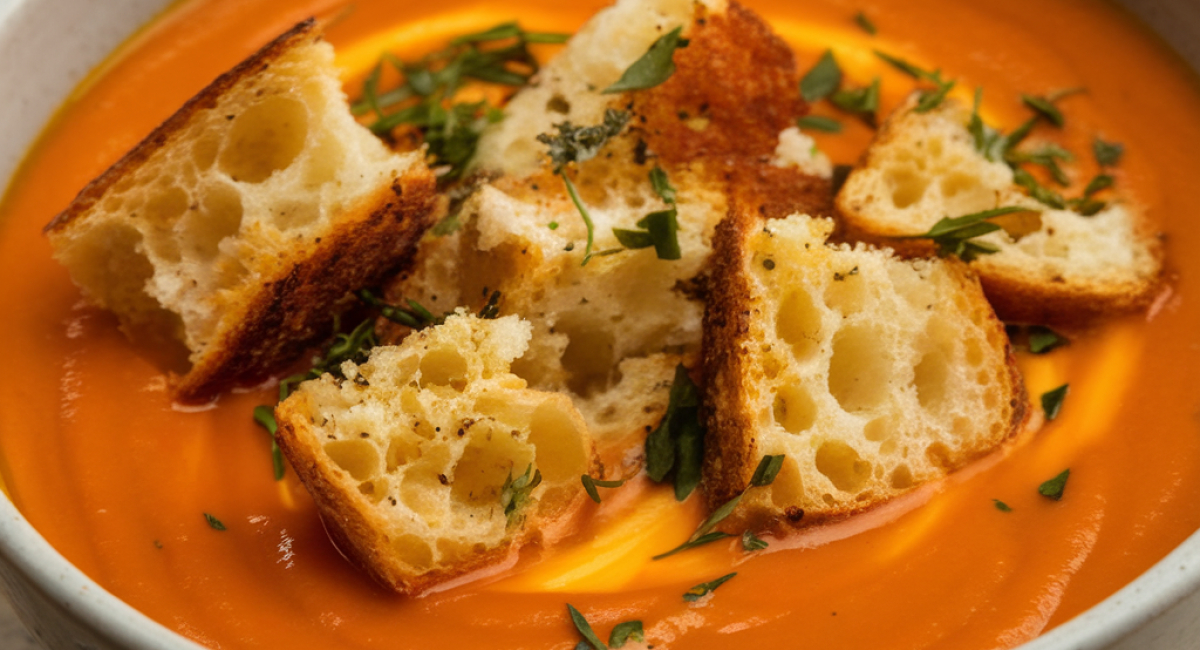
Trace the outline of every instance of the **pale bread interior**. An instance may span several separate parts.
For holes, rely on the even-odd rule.
[[[997,221],[1006,229],[977,238],[1000,249],[996,254],[982,256],[974,263],[985,276],[1007,276],[1033,287],[1059,284],[1072,290],[1103,294],[1149,291],[1161,268],[1155,240],[1142,231],[1139,209],[1127,201],[1112,201],[1100,213],[1089,217],[1070,210],[1052,209],[1030,197],[1013,182],[1013,172],[1005,162],[991,161],[978,151],[967,126],[971,114],[960,102],[950,99],[927,113],[917,113],[911,100],[890,116],[866,154],[863,164],[850,174],[836,201],[852,231],[875,238],[923,234],[944,217],[956,217],[1004,206],[1028,207],[1034,213]]]
[[[748,494],[748,508],[779,513],[798,507],[809,521],[862,509],[941,476],[988,452],[1012,435],[1021,387],[1011,368],[1004,330],[963,265],[936,260],[900,260],[885,250],[824,244],[833,227],[830,221],[797,216],[766,222],[759,231],[744,234],[746,256],[740,267],[749,287],[750,329],[733,348],[744,352],[741,390],[735,394],[709,392],[712,408],[744,410],[751,430],[717,430],[716,437],[737,437],[755,451],[741,471],[745,481],[763,455],[786,454],[783,469],[773,485]]]
[[[513,315],[489,321],[465,314],[450,317],[442,325],[412,334],[400,346],[375,348],[367,362],[343,365],[344,381],[328,376],[301,384],[297,392],[279,407],[280,424],[287,429],[283,442],[294,467],[318,466],[339,489],[313,494],[330,511],[356,510],[372,524],[372,538],[350,537],[389,579],[395,585],[435,570],[453,575],[459,566],[472,566],[478,555],[527,537],[542,525],[566,512],[583,497],[580,475],[595,472],[591,444],[585,424],[566,396],[532,390],[508,368],[527,349],[532,327]],[[529,501],[508,518],[502,505],[501,492],[507,479],[522,476],[528,468],[541,474],[542,483],[531,492]],[[337,526],[341,518],[325,517],[328,525]]]
[[[686,356],[698,353],[703,306],[680,287],[702,271],[711,250],[712,230],[724,214],[725,198],[720,191],[681,174],[670,180],[677,188],[680,260],[659,260],[653,247],[597,256],[582,266],[587,227],[561,188],[561,179],[546,174],[522,181],[506,180],[482,188],[464,205],[460,230],[445,237],[424,242],[413,273],[391,289],[397,295],[414,298],[436,311],[481,301],[485,290],[502,292],[502,312],[519,314],[532,323],[534,333],[529,352],[513,364],[513,371],[538,389],[570,394],[599,442],[614,441],[658,423],[676,365]],[[646,175],[651,166],[637,165],[619,154],[610,159],[589,161],[589,171],[577,181],[595,225],[595,252],[620,249],[612,228],[637,229],[636,222],[649,212],[668,208],[653,191]]]
[[[362,205],[406,172],[423,165],[421,153],[394,154],[350,115],[330,46],[314,35],[283,50],[264,67],[242,75],[210,106],[197,106],[184,125],[151,151],[148,158],[109,187],[101,199],[59,231],[50,231],[56,254],[89,298],[118,314],[127,329],[160,328],[184,341],[195,364],[220,332],[238,324],[248,295],[284,272],[353,210],[374,207]]]

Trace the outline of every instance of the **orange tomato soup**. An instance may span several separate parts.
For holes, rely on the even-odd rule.
[[[212,647],[360,648],[439,647],[572,648],[579,639],[566,614],[567,601],[583,612],[603,638],[617,621],[641,619],[655,648],[784,647],[966,650],[1014,646],[1074,616],[1128,583],[1200,526],[1200,307],[1195,283],[1200,263],[1194,180],[1200,176],[1200,94],[1192,71],[1118,7],[1091,1],[813,0],[748,1],[795,47],[803,70],[831,45],[854,82],[882,75],[885,112],[913,86],[870,54],[874,46],[957,79],[960,98],[984,86],[986,118],[1009,129],[1027,117],[1019,95],[1084,85],[1088,91],[1062,100],[1066,129],[1039,128],[1034,137],[1058,141],[1078,154],[1077,186],[1094,174],[1089,145],[1096,134],[1127,147],[1116,173],[1119,192],[1136,200],[1167,235],[1173,279],[1150,313],[1108,324],[1048,355],[1021,359],[1032,396],[1069,381],[1072,387],[1060,417],[1003,454],[877,513],[747,554],[732,540],[651,563],[648,558],[685,540],[701,517],[696,499],[676,507],[662,489],[642,484],[613,491],[573,542],[540,560],[535,549],[517,571],[416,599],[393,596],[369,582],[331,546],[306,492],[290,471],[282,482],[273,481],[267,436],[250,420],[253,406],[272,400],[273,387],[225,395],[211,408],[185,410],[172,405],[155,352],[123,338],[112,316],[81,304],[80,293],[52,258],[41,229],[74,194],[212,78],[309,14],[339,18],[327,32],[353,79],[364,71],[363,44],[391,42],[407,58],[440,46],[449,36],[517,17],[530,29],[572,31],[603,4],[518,0],[505,4],[356,0],[343,16],[342,0],[189,0],[171,9],[121,49],[74,95],[32,151],[0,208],[0,331],[8,364],[0,379],[0,467],[9,495],[33,525],[66,557],[108,590],[169,628]],[[853,162],[871,135],[865,127],[852,123],[843,134],[817,137],[836,162]],[[739,573],[703,605],[683,602],[685,589],[733,571]],[[1066,497],[1055,503],[1037,494],[1038,484],[1070,467]],[[860,9],[880,28],[874,39],[853,24]],[[211,529],[203,513],[220,518],[228,530]]]

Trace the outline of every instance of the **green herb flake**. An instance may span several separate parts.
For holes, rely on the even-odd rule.
[[[1053,478],[1042,483],[1038,489],[1039,494],[1047,498],[1057,501],[1062,499],[1070,473],[1070,469],[1066,469],[1061,473]]]
[[[797,119],[796,123],[798,128],[827,133],[840,133],[843,127],[841,123],[834,119],[829,117],[816,115],[808,115]]]
[[[752,552],[765,549],[769,546],[768,542],[758,537],[751,531],[747,530],[742,534],[741,539],[742,548],[748,552]]]
[[[507,526],[511,526],[519,522],[522,516],[521,511],[530,500],[534,489],[541,483],[542,477],[539,470],[534,470],[530,463],[523,474],[514,479],[511,470],[501,489],[500,498],[500,503],[506,517]]]
[[[832,94],[829,99],[835,106],[850,113],[870,116],[874,116],[879,106],[880,85],[882,81],[876,76],[870,86],[850,89],[841,89]]]
[[[1124,152],[1124,147],[1121,143],[1104,141],[1099,137],[1095,137],[1092,145],[1094,157],[1097,163],[1103,167],[1113,166],[1118,164]]]
[[[578,610],[568,603],[567,606],[570,618],[579,633],[588,644],[595,650],[608,650],[606,645],[600,640],[586,619]]]
[[[645,446],[647,475],[655,482],[664,482],[673,470],[674,474],[673,480],[677,499],[681,501],[687,497],[698,483],[702,465],[704,429],[699,417],[699,391],[683,365],[677,365],[670,393],[667,409],[658,427],[647,436]]]
[[[215,530],[220,531],[227,531],[226,526],[218,519],[214,516],[208,513],[204,513],[204,517],[210,527]]]
[[[1094,177],[1085,188],[1084,195],[1084,199],[1089,199],[1098,192],[1111,188],[1114,184],[1114,179],[1111,175],[1101,174]]]
[[[666,172],[657,166],[649,174],[653,190],[671,207],[667,210],[652,212],[636,223],[637,227],[644,230],[634,230],[613,228],[614,235],[625,249],[639,249],[654,246],[658,259],[669,260],[678,260],[682,257],[677,235],[678,231],[677,210],[675,205],[676,191],[670,184]]]
[[[602,502],[597,489],[598,487],[609,488],[618,488],[625,484],[627,479],[613,480],[603,480],[597,479],[585,474],[581,476],[581,481],[584,488],[589,497],[596,503]]]
[[[642,620],[633,620],[623,622],[616,625],[610,634],[608,644],[610,648],[622,648],[627,641],[632,640],[640,643],[645,641],[645,639]]]
[[[926,113],[940,105],[948,93],[957,83],[953,80],[942,79],[941,70],[928,71],[906,61],[878,50],[874,50],[876,56],[902,72],[920,81],[933,84],[935,89],[922,91],[914,111],[918,113]]]
[[[274,473],[274,477],[276,481],[282,480],[285,473],[285,466],[281,450],[276,440],[277,426],[273,407],[266,405],[258,405],[253,412],[253,420],[267,430],[271,438],[271,451]]]
[[[552,221],[546,226],[551,230],[557,230],[560,224],[556,221]]]
[[[737,575],[736,573],[731,573],[709,582],[699,584],[691,588],[684,594],[683,599],[688,602],[694,602],[711,593],[723,584]]]
[[[1040,326],[1034,326],[1029,329],[1028,342],[1030,352],[1034,354],[1045,354],[1056,348],[1066,345],[1068,342],[1066,338],[1054,331],[1048,328]]]
[[[1043,186],[1028,172],[1020,168],[1016,168],[1013,175],[1015,183],[1026,190],[1032,198],[1043,204],[1055,209],[1064,209],[1066,206],[1066,201],[1061,195]]]
[[[665,171],[656,165],[649,173],[649,178],[653,189],[658,196],[666,203],[670,205],[675,205],[677,194],[676,189],[670,184],[668,176]]]
[[[760,461],[750,481],[750,487],[761,487],[770,485],[775,479],[782,467],[785,457],[782,453],[778,455],[766,455]]]
[[[733,536],[728,533],[714,530],[717,525],[730,516],[750,488],[769,485],[773,481],[782,465],[785,456],[781,455],[765,456],[756,468],[749,485],[738,495],[713,511],[708,518],[704,520],[688,540],[679,546],[666,552],[653,557],[655,561],[683,551]]]
[[[804,100],[808,102],[814,102],[827,97],[834,93],[841,85],[843,74],[831,50],[826,50],[818,60],[812,69],[807,72],[801,80],[799,85],[800,93]]]
[[[1012,508],[1004,502],[998,499],[993,499],[994,507],[999,511],[1007,513],[1012,512]]]
[[[1046,97],[1023,94],[1021,97],[1023,103],[1055,126],[1060,128],[1064,126],[1065,120],[1061,112],[1050,99]]]
[[[673,60],[674,50],[688,46],[688,40],[681,37],[683,27],[679,26],[656,40],[645,54],[628,67],[618,81],[603,90],[601,94],[610,94],[655,87],[665,82],[674,72],[676,68]]]
[[[603,122],[598,125],[583,127],[575,127],[569,121],[553,125],[558,131],[558,135],[538,134],[537,140],[549,146],[548,154],[553,164],[553,171],[561,177],[572,201],[585,223],[587,231],[587,238],[582,265],[586,265],[593,255],[594,236],[595,226],[588,210],[580,198],[573,182],[565,172],[565,167],[573,162],[578,164],[593,158],[610,139],[620,133],[628,122],[631,116],[630,112],[611,109],[606,109]]]
[[[368,126],[377,135],[390,138],[396,128],[407,125],[420,132],[435,166],[440,166],[439,182],[443,183],[460,178],[473,155],[483,128],[502,118],[502,112],[484,102],[454,102],[455,95],[467,80],[517,87],[524,86],[538,69],[537,61],[528,48],[529,43],[562,43],[568,35],[526,32],[514,22],[507,22],[477,33],[458,37],[442,50],[428,55],[417,61],[405,62],[386,52],[364,80],[361,99],[351,107],[355,115],[375,114],[376,120]],[[401,85],[381,94],[379,85],[384,65],[395,68],[402,76]]]
[[[873,22],[861,11],[858,11],[855,16],[854,19],[857,25],[870,35],[874,37],[877,33],[877,29]]]
[[[1042,394],[1041,399],[1042,408],[1047,421],[1051,421],[1057,418],[1061,410],[1064,401],[1069,389],[1069,384],[1064,384],[1052,390]]]
[[[991,254],[999,251],[994,246],[981,242],[970,241],[975,238],[1002,229],[998,225],[987,220],[1009,214],[1028,211],[1027,207],[1007,206],[953,218],[945,217],[938,221],[928,232],[918,235],[907,236],[911,239],[930,239],[937,245],[941,256],[955,255],[966,261],[970,261],[983,254]]]

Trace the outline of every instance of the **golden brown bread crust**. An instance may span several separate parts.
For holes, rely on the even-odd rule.
[[[760,221],[742,206],[734,205],[726,219],[718,225],[715,236],[703,331],[703,388],[702,413],[706,424],[705,453],[702,488],[711,511],[735,497],[749,483],[756,453],[756,440],[751,436],[731,435],[727,432],[754,431],[755,419],[746,406],[749,400],[727,400],[726,395],[742,395],[758,390],[749,380],[747,351],[752,313],[751,290],[743,265],[748,256],[747,235]],[[714,408],[719,402],[723,408]]]
[[[772,157],[781,131],[807,112],[807,106],[798,93],[799,78],[791,48],[777,36],[759,16],[732,0],[724,14],[709,14],[700,6],[688,35],[690,45],[675,52],[676,72],[660,86],[627,94],[648,146],[667,164],[681,164],[702,160],[731,165]],[[695,120],[703,120],[704,127],[698,129]]]
[[[344,505],[362,500],[362,495],[346,487],[345,472],[331,463],[321,461],[325,454],[317,445],[318,437],[310,428],[307,413],[311,411],[308,394],[297,394],[277,408],[278,444],[291,465],[314,499],[327,531],[340,551],[379,584],[401,594],[417,595],[448,581],[495,565],[511,552],[509,546],[478,551],[468,559],[456,563],[451,571],[437,568],[418,576],[406,575],[387,550],[391,547],[391,541],[383,531],[389,528],[387,522],[373,520],[371,507],[355,508]]]
[[[288,364],[329,333],[333,316],[345,306],[339,304],[349,290],[378,283],[406,263],[421,236],[433,221],[436,198],[434,175],[422,165],[409,170],[386,187],[348,207],[336,226],[314,241],[297,242],[285,260],[260,255],[253,263],[261,284],[257,291],[243,290],[215,298],[223,315],[197,364],[172,384],[175,397],[186,402],[204,401],[230,387],[257,383]],[[322,34],[312,18],[296,26],[211,83],[78,194],[72,203],[44,228],[52,238],[68,229],[119,183],[133,176],[156,152],[170,145],[200,112],[214,108],[221,97],[243,81],[260,74],[291,49],[319,41]]]
[[[306,349],[328,336],[334,314],[344,309],[337,304],[351,289],[376,285],[394,271],[408,264],[422,235],[434,222],[435,178],[425,169],[405,175],[364,203],[375,205],[364,209],[365,219],[342,223],[319,242],[303,260],[288,268],[280,268],[260,291],[226,308],[241,316],[232,322],[225,318],[210,346],[218,349],[177,380],[173,390],[177,398],[188,401],[202,401],[230,387],[256,383],[300,356]]]
[[[718,226],[714,241],[713,261],[704,326],[703,361],[705,398],[702,403],[707,432],[702,486],[710,511],[730,501],[747,487],[761,456],[755,434],[761,426],[758,415],[749,408],[762,389],[763,376],[753,361],[761,342],[752,337],[752,319],[761,316],[746,266],[753,257],[749,244],[750,237],[764,226],[764,218],[736,203],[725,220]],[[884,504],[888,499],[877,499],[844,507],[827,508],[814,514],[795,506],[781,508],[751,491],[729,520],[731,525],[785,534],[788,530],[841,520]],[[1028,398],[1011,346],[1007,342],[1002,323],[992,317],[993,335],[1004,341],[1005,369],[1010,392],[1008,425],[1003,440],[1012,440],[1029,419]],[[993,452],[996,447],[951,449],[941,447],[935,461],[949,474]],[[955,267],[955,277],[962,287],[976,283],[975,274],[963,263],[953,258],[945,262]]]

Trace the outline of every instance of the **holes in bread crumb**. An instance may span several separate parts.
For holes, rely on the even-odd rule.
[[[953,465],[951,451],[944,443],[938,442],[934,442],[927,447],[925,453],[927,460],[934,466],[947,471],[953,469]]]
[[[507,426],[522,429],[528,426],[531,415],[529,405],[513,399],[511,394],[492,392],[481,394],[476,400],[472,410],[483,415],[488,416]]]
[[[892,430],[887,419],[883,418],[878,418],[869,422],[864,426],[863,433],[866,440],[873,442],[880,442],[889,439],[891,436]]]
[[[906,465],[900,465],[892,471],[890,479],[890,484],[893,489],[901,490],[911,488],[914,484],[914,480],[910,468]]]
[[[403,432],[392,436],[385,455],[386,463],[386,470],[389,474],[398,468],[406,465],[420,457],[420,447],[416,439]]]
[[[796,434],[803,432],[812,427],[817,415],[817,407],[811,395],[803,386],[792,384],[781,386],[775,398],[773,408],[773,414],[776,421],[789,433]]]
[[[568,337],[568,343],[562,357],[562,366],[568,374],[567,387],[576,394],[585,398],[604,390],[619,380],[619,376],[614,376],[616,372],[614,360],[614,337],[612,332],[597,328],[592,320],[586,317],[578,319],[562,319],[556,329]]]
[[[784,459],[783,464],[776,478],[769,487],[772,503],[781,509],[785,509],[789,506],[794,506],[802,502],[804,497],[804,487],[801,473],[793,456],[787,453]]]
[[[433,386],[449,386],[460,392],[466,388],[468,368],[467,360],[456,350],[449,348],[437,348],[426,353],[420,362],[419,368],[422,387]]]
[[[379,477],[373,480],[365,481],[359,484],[359,492],[365,496],[373,503],[378,503],[387,495],[389,486],[386,478]]]
[[[871,463],[862,459],[856,450],[841,441],[831,440],[823,443],[816,452],[815,461],[817,470],[828,478],[838,490],[851,493],[857,492],[870,479],[873,467]]]
[[[209,130],[205,130],[203,135],[199,136],[194,142],[191,152],[192,161],[196,169],[202,172],[207,170],[215,163],[220,147],[220,138],[215,131]]]
[[[238,182],[261,183],[277,171],[287,168],[304,149],[308,131],[308,112],[303,103],[294,98],[278,95],[268,95],[235,117],[223,144],[218,160],[219,169]]]
[[[861,312],[869,296],[869,288],[867,283],[861,279],[857,265],[851,269],[841,272],[835,273],[834,280],[827,285],[824,294],[824,301],[828,307],[839,310],[843,316]]]
[[[928,187],[929,180],[909,168],[892,168],[885,172],[885,180],[892,190],[891,199],[895,208],[904,209],[918,202],[924,195]]]
[[[510,432],[493,426],[487,422],[478,422],[468,430],[469,440],[452,472],[451,485],[452,498],[459,502],[476,505],[493,505],[499,503],[501,489],[508,476],[521,474],[534,459],[528,444],[514,438]]]
[[[950,370],[950,362],[942,349],[934,349],[924,355],[914,369],[914,384],[916,389],[918,400],[923,408],[930,410],[938,409],[945,401]]]
[[[178,228],[178,239],[187,245],[188,258],[203,262],[210,262],[218,256],[220,242],[227,238],[238,234],[244,212],[240,194],[234,188],[224,184],[216,184],[206,188],[199,209],[189,210],[180,222]]]
[[[799,361],[805,360],[814,354],[819,346],[819,336],[821,328],[821,314],[808,292],[802,289],[797,289],[786,296],[781,302],[776,318],[776,334],[791,345],[795,358]]]
[[[979,342],[976,338],[972,337],[965,340],[966,361],[972,366],[977,367],[981,365],[984,359],[983,349]]]
[[[545,480],[552,483],[562,481],[585,473],[587,462],[583,442],[582,423],[575,418],[566,409],[571,408],[569,400],[546,399],[533,413],[528,440],[535,448],[537,466],[540,470]]]
[[[843,408],[849,411],[866,411],[881,403],[888,394],[892,370],[890,362],[890,354],[884,335],[869,326],[849,326],[838,332],[833,341],[833,353],[830,359],[828,382],[830,392]]]
[[[428,570],[433,564],[433,552],[429,545],[418,536],[409,534],[405,534],[397,537],[391,544],[395,555],[404,563],[420,571]]]
[[[951,173],[941,179],[940,186],[942,195],[947,198],[952,198],[960,194],[972,191],[979,189],[980,185],[978,178],[970,174],[958,173]]]
[[[336,465],[350,474],[355,480],[364,481],[379,473],[380,455],[374,444],[362,439],[349,439],[328,442],[324,446],[325,452]]]
[[[450,462],[450,451],[446,446],[434,445],[424,450],[422,456],[408,467],[399,483],[401,499],[405,506],[421,517],[429,526],[437,526],[441,515],[445,512],[443,501],[446,490],[438,476],[444,476]]]

